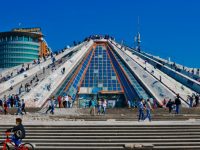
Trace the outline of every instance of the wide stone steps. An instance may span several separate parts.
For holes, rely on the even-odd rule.
[[[200,125],[150,125],[143,125],[141,122],[141,125],[135,124],[137,125],[57,125],[53,126],[47,125],[27,125],[25,126],[27,134],[26,135],[26,139],[23,140],[23,142],[29,142],[34,144],[36,149],[41,150],[61,149],[86,150],[99,150],[103,149],[110,150],[124,150],[126,144],[148,144],[155,146],[150,149],[161,150],[169,149],[170,150],[187,150],[200,149]],[[0,135],[3,135],[3,131],[12,126],[10,125],[0,125]],[[0,138],[1,142],[5,136],[1,136]],[[148,148],[143,147],[143,149],[148,149]]]

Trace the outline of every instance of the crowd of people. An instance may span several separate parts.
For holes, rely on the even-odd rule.
[[[13,69],[13,70],[8,72],[7,74],[3,76],[4,75],[0,74],[0,83],[2,83],[9,80],[10,79],[14,77],[19,74],[21,74],[30,69],[30,66],[31,62],[29,63],[20,65],[22,66],[16,69]],[[32,64],[35,65],[39,65],[41,62],[43,58],[43,62],[45,62],[49,56],[50,58],[51,56],[52,61],[55,62],[55,56],[54,58],[53,53],[51,53],[45,56],[44,54],[42,57],[38,57],[38,58],[37,60],[33,60]],[[14,72],[16,70],[16,75]]]
[[[177,95],[178,99],[176,98],[175,100],[169,99],[167,102],[164,98],[163,103],[163,107],[165,107],[169,109],[169,113],[171,113],[173,109],[174,110],[176,110],[174,111],[178,114],[180,111],[178,104],[179,106],[181,103],[179,95]],[[190,108],[194,107],[198,107],[199,105],[200,95],[196,94],[195,94],[190,95],[192,96],[188,95],[187,103],[188,103]]]
[[[50,111],[51,114],[54,114],[54,111],[55,107],[62,108],[71,108],[73,105],[73,101],[70,95],[66,95],[64,96],[58,96],[57,98],[53,96],[47,100],[47,107],[46,114]]]
[[[2,83],[6,81],[7,81],[15,76],[15,73],[14,75],[13,71],[10,72],[4,76],[1,74],[0,75],[0,83]],[[16,75],[23,73],[24,72],[30,69],[30,64],[27,64],[25,67],[25,64],[22,64],[21,68],[18,68],[17,70],[17,74]]]
[[[199,105],[200,95],[196,94],[191,94],[193,95],[188,95],[188,102],[191,108],[192,107],[197,107]]]
[[[95,115],[96,113],[95,107],[96,108],[97,107],[98,108],[97,115],[101,115],[101,114],[105,115],[106,113],[107,103],[106,99],[102,98],[100,98],[97,102],[93,97],[89,102],[89,109],[90,115]]]
[[[20,114],[23,115],[24,115],[24,112],[26,115],[25,103],[24,99],[20,99],[18,95],[14,95],[15,94],[11,95],[8,96],[4,95],[5,96],[1,99],[0,100],[0,112],[4,113],[6,115],[8,113],[8,109],[11,108],[16,108],[17,110],[16,115]]]
[[[141,99],[137,106],[134,106],[138,108],[138,121],[144,121],[145,119],[149,119],[150,122],[151,120],[151,110],[153,110],[157,108],[158,106],[155,100],[153,100],[152,104],[148,98],[146,101],[143,99]],[[182,102],[180,97],[178,93],[176,97],[174,100],[170,99],[168,100],[164,99],[161,106],[160,107],[164,108],[168,108],[169,113],[171,113],[180,114],[180,110]],[[190,107],[198,107],[199,105],[200,95],[196,94],[191,95],[193,96],[188,96],[188,100],[187,103],[188,103]],[[131,106],[130,102],[128,102],[129,108],[131,108]],[[144,110],[146,110],[146,115],[144,115]]]
[[[153,107],[152,104],[150,101],[150,99],[147,99],[146,101],[143,99],[142,98],[136,107],[138,108],[138,121],[143,121],[147,119],[150,121],[152,120],[151,115],[151,111],[157,108],[158,107],[155,101],[153,101]],[[172,113],[172,110],[175,110],[175,114],[179,114],[180,113],[180,109],[181,103],[180,97],[177,93],[177,96],[173,102],[170,98],[167,102],[164,98],[162,106],[159,107],[167,108],[169,109],[169,113]],[[144,112],[144,111],[146,110],[146,116]]]
[[[47,100],[47,109],[45,113],[47,114],[50,111],[51,114],[54,114],[54,110],[56,107],[61,108],[72,108],[73,106],[74,101],[72,99],[70,95],[66,95],[64,96],[58,96],[57,98],[53,96]],[[107,100],[102,98],[101,98],[96,101],[93,97],[90,101],[89,99],[89,104],[88,104],[90,115],[95,115],[96,113],[96,107],[97,109],[97,115],[101,115],[101,114],[105,115],[106,113],[107,104]]]
[[[15,94],[7,96],[5,94],[4,96],[0,101],[0,112],[4,113],[5,115],[8,113],[8,109],[11,108],[16,108],[16,115],[20,114],[22,115],[26,114],[25,104],[24,100],[20,98],[17,94],[13,95]],[[135,103],[134,108],[138,108],[138,121],[143,121],[147,118],[150,122],[152,120],[151,115],[151,111],[159,107],[155,100],[150,99],[146,99],[148,100],[141,99],[139,102]],[[47,107],[46,114],[50,111],[51,114],[54,114],[54,110],[56,107],[61,108],[72,108],[74,102],[70,95],[66,95],[64,96],[52,97],[48,99],[47,103]],[[97,100],[93,97],[89,102],[89,111],[90,115],[95,115],[97,112],[97,115],[105,115],[106,113],[107,104],[107,100],[103,98],[101,98]],[[168,100],[164,99],[161,106],[160,107],[164,108],[168,108],[169,112],[169,113],[173,113],[178,114],[180,113],[181,101],[179,94],[177,94],[177,96],[174,100],[170,99]],[[199,104],[200,95],[196,94],[191,95],[193,96],[188,96],[188,102],[191,108],[192,107],[197,107]],[[128,107],[131,108],[131,105],[129,101],[128,103]],[[146,110],[146,115],[145,113]]]

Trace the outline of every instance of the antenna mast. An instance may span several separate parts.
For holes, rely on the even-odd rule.
[[[140,29],[140,19],[138,15],[138,24],[137,29],[138,31],[136,41],[137,39],[136,43],[137,41],[137,46],[136,51],[137,49],[139,53],[140,51],[140,42],[141,44],[140,37],[140,31],[139,33]]]

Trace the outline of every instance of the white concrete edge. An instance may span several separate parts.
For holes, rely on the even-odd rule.
[[[93,42],[94,41],[90,41],[87,45],[82,47],[80,51],[76,54],[71,59],[67,61],[56,70],[56,71],[41,82],[40,83],[38,86],[31,90],[31,92],[26,95],[25,95],[21,98],[24,99],[28,104],[28,102],[32,102],[31,107],[41,107],[44,103],[50,96],[52,92],[54,92],[57,87],[58,87],[68,74],[79,61],[87,51],[92,46]],[[51,81],[51,90],[49,91],[45,89],[46,85],[50,83]],[[38,99],[37,101],[34,101],[35,97],[37,97],[38,91],[43,92],[40,94],[42,94]],[[61,74],[61,70],[64,66],[66,71],[65,75],[63,75]],[[58,80],[57,76],[60,75],[60,77]]]
[[[7,81],[0,84],[0,93],[2,93],[10,88],[11,85],[14,86],[19,83],[23,81],[25,79],[35,74],[39,71],[42,70],[43,67],[47,67],[50,63],[51,65],[51,58],[49,58],[49,59],[41,64],[37,65],[29,70],[21,74],[20,74],[13,78]],[[58,59],[59,59],[66,55],[78,47],[84,45],[84,43],[81,43],[81,44],[74,47],[69,50],[68,50],[63,53],[62,53],[55,58]],[[25,73],[28,77],[24,78]]]
[[[149,92],[158,100],[156,101],[160,101],[159,102],[162,106],[162,101],[160,99],[157,95],[157,94],[154,93],[151,89],[152,88],[148,88]],[[138,78],[140,81],[141,82],[147,87],[149,87],[141,78],[141,77],[137,75],[137,73],[134,74],[138,77]],[[162,87],[173,95],[175,99],[175,97],[176,95],[171,91],[165,87],[165,86],[161,84]],[[112,44],[115,49],[115,50],[120,51],[123,53],[120,49],[113,44],[109,42],[111,44]],[[126,62],[126,58],[125,60],[122,56],[121,58]],[[152,77],[148,72],[146,72],[148,75]],[[130,58],[130,56],[125,53],[127,56],[128,57]],[[132,67],[127,63],[129,65],[130,69]],[[134,70],[131,71],[136,72]]]

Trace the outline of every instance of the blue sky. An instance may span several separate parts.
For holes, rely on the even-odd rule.
[[[41,27],[47,41],[50,46],[54,50],[60,49],[76,40],[81,40],[92,34],[109,34],[115,37],[119,41],[123,40],[128,45],[133,46],[134,35],[137,33],[137,18],[140,17],[140,27],[142,46],[142,50],[155,55],[165,58],[171,57],[171,60],[190,67],[196,67],[200,68],[200,6],[200,1],[194,0],[115,0],[35,0],[11,0],[5,1],[1,0],[0,19],[0,31],[7,31],[15,27],[19,27],[19,23],[21,23],[21,27]]]

